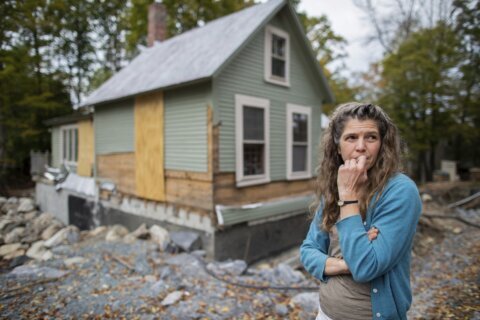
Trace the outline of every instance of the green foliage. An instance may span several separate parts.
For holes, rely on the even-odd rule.
[[[332,91],[336,100],[334,104],[327,104],[323,106],[323,112],[327,114],[331,113],[335,105],[355,100],[355,98],[358,94],[358,88],[350,84],[347,78],[342,75],[342,71],[346,67],[342,64],[334,70],[330,65],[334,62],[342,61],[346,57],[345,48],[347,41],[342,37],[334,32],[328,19],[325,15],[317,17],[310,17],[305,13],[298,13],[299,17],[311,46],[316,57],[323,70]]]
[[[0,176],[4,176],[8,168],[20,168],[31,150],[48,150],[50,146],[50,137],[47,130],[42,121],[66,112],[70,109],[70,102],[68,90],[64,85],[65,75],[54,70],[51,65],[52,59],[50,48],[53,40],[52,34],[53,26],[47,18],[49,13],[45,2],[39,1],[8,1],[0,4],[0,12],[5,15],[5,23],[1,24],[0,47]]]
[[[461,60],[461,56],[459,52],[460,40],[457,33],[447,23],[439,22],[435,28],[421,30],[412,34],[411,37],[401,43],[396,51],[386,56],[382,63],[383,67],[382,78],[384,86],[380,102],[389,112],[396,121],[409,146],[411,152],[418,164],[418,176],[426,176],[427,179],[431,179],[435,164],[435,151],[439,142],[449,138],[455,127],[455,113],[457,109],[455,90],[458,66]]]

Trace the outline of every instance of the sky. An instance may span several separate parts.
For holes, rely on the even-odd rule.
[[[373,43],[367,44],[367,39],[369,35],[373,34],[372,26],[368,22],[365,15],[359,8],[354,5],[353,0],[302,0],[298,8],[298,12],[306,11],[309,16],[318,16],[325,14],[331,23],[333,32],[344,37],[348,43],[346,47],[348,56],[345,60],[347,68],[351,72],[367,71],[369,64],[379,60],[382,55],[382,47],[377,43]]]

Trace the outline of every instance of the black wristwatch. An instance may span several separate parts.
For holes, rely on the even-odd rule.
[[[339,200],[337,203],[338,206],[341,207],[342,207],[349,204],[355,204],[359,202],[358,200],[353,200],[349,201]]]

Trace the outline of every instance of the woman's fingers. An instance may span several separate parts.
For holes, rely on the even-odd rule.
[[[379,231],[377,228],[373,227],[369,229],[367,233],[368,237],[369,240],[372,241],[376,239],[378,237]]]

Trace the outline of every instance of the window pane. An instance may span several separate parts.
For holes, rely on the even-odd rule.
[[[68,151],[68,158],[67,156],[68,161],[71,161],[72,159],[72,131],[70,128],[68,131],[68,141],[67,145]]]
[[[308,115],[306,114],[294,113],[292,114],[293,126],[293,141],[296,142],[307,142],[308,140]]]
[[[254,107],[244,106],[243,111],[243,124],[244,140],[264,140],[264,108],[258,108]]]
[[[67,131],[65,130],[62,131],[63,135],[63,152],[62,156],[63,160],[67,159],[67,147],[68,143],[67,138]]]
[[[263,174],[264,172],[264,144],[244,144],[243,148],[244,154],[244,176]]]
[[[272,57],[272,75],[282,78],[285,78],[285,61],[283,60]]]
[[[293,166],[292,170],[293,172],[297,172],[306,171],[307,169],[307,146],[293,146],[293,157],[292,166]]]
[[[285,49],[286,43],[285,39],[274,34],[272,34],[272,54],[279,57],[285,57]]]
[[[77,162],[78,160],[78,129],[74,129],[74,147],[73,145],[74,150],[74,154],[73,161]]]

